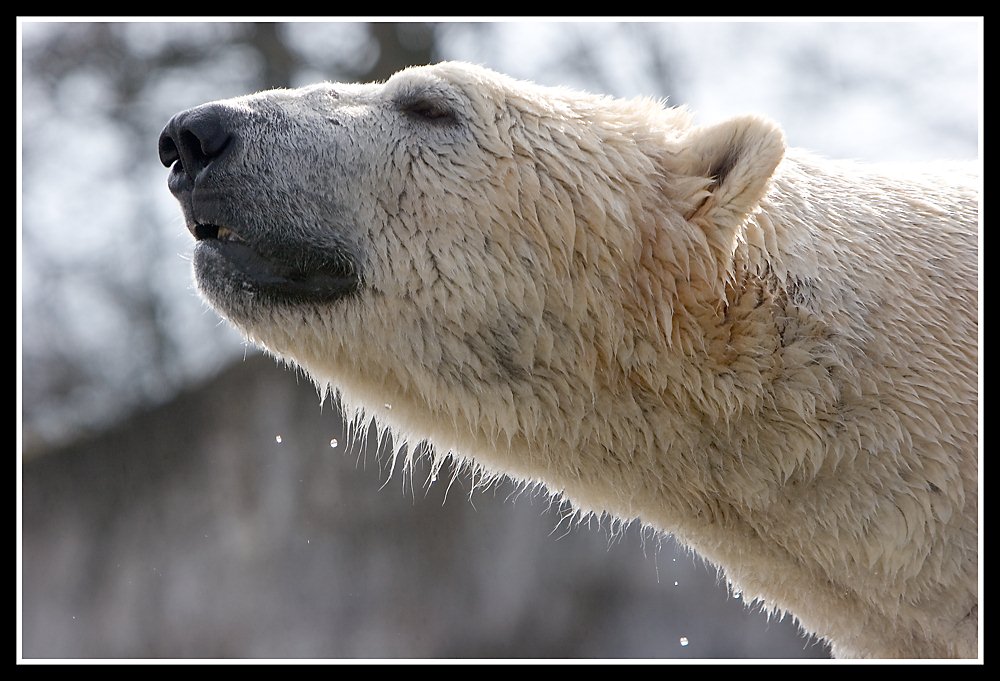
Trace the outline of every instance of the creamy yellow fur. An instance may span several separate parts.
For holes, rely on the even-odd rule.
[[[977,200],[975,178],[951,167],[894,168],[830,161],[788,148],[777,126],[755,116],[696,126],[687,112],[650,100],[624,101],[521,82],[470,65],[447,63],[408,70],[342,103],[358,128],[377,131],[356,142],[372,173],[351,179],[369,268],[360,294],[332,305],[278,310],[259,323],[233,319],[257,343],[306,369],[316,380],[412,442],[429,439],[439,458],[448,454],[485,472],[543,485],[581,510],[643,523],[668,532],[720,567],[744,597],[795,615],[807,630],[829,640],[837,656],[902,657],[974,657],[977,653]],[[475,145],[445,144],[446,134],[389,146],[378,132],[394,125],[376,105],[404,88],[431,84],[452,93]]]

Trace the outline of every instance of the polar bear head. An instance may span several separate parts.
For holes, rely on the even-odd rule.
[[[755,209],[785,149],[781,132],[766,120],[746,116],[708,127],[693,126],[688,113],[649,99],[623,100],[518,81],[474,65],[446,63],[403,70],[381,84],[317,84],[204,104],[174,116],[159,139],[160,159],[171,168],[169,183],[195,239],[194,268],[199,289],[216,310],[269,352],[303,366],[319,383],[339,387],[353,404],[371,409],[393,404],[392,422],[403,430],[453,446],[471,437],[479,447],[546,432],[566,442],[596,394],[620,383],[625,375],[651,376],[662,350],[679,341],[673,312],[683,299],[718,294],[739,227]]]

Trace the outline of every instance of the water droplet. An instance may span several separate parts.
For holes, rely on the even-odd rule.
[[[689,639],[686,637],[680,637],[679,641],[681,646],[685,647],[689,645]]]
[[[742,598],[742,592],[738,590],[737,590],[733,592],[733,596],[736,598]]]
[[[679,582],[678,581],[674,581],[674,586],[678,586],[679,584]]]
[[[334,438],[330,440],[330,447],[335,449],[338,445],[338,440]]]
[[[433,473],[431,477],[431,482],[436,482],[438,477],[436,473]]]
[[[75,615],[71,617],[73,618],[71,619],[75,620],[77,619]]]
[[[307,544],[310,544],[311,542],[311,540],[307,539]]]
[[[279,444],[283,443],[282,442],[282,437],[280,434],[275,436],[275,442]]]
[[[678,559],[674,558],[673,557],[672,562],[676,562],[677,560]]]
[[[389,403],[385,403],[384,406],[385,409],[390,410],[392,407],[393,406]]]

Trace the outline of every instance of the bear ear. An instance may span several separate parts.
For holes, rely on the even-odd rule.
[[[704,178],[707,182],[694,207],[686,216],[688,220],[722,232],[719,236],[730,237],[758,205],[777,166],[783,157],[786,146],[783,132],[772,122],[756,116],[740,116],[714,125],[693,127],[679,138],[668,163],[673,171],[683,176]]]

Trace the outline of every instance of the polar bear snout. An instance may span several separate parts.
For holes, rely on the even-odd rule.
[[[268,173],[271,168],[261,166],[279,156],[267,152],[272,141],[250,111],[225,102],[211,102],[174,114],[158,137],[158,160],[169,169],[168,187],[181,206],[187,228],[195,240],[192,264],[198,288],[215,308],[233,321],[261,320],[274,309],[306,304],[330,303],[351,294],[359,287],[362,256],[345,228],[337,220],[339,208],[328,201],[325,193],[297,192],[294,206],[287,203],[288,187],[247,180]]]
[[[201,175],[227,158],[233,147],[234,130],[232,112],[218,104],[210,103],[180,112],[172,117],[159,136],[158,149],[160,162],[172,170],[169,182],[170,189],[175,194],[191,188]]]

